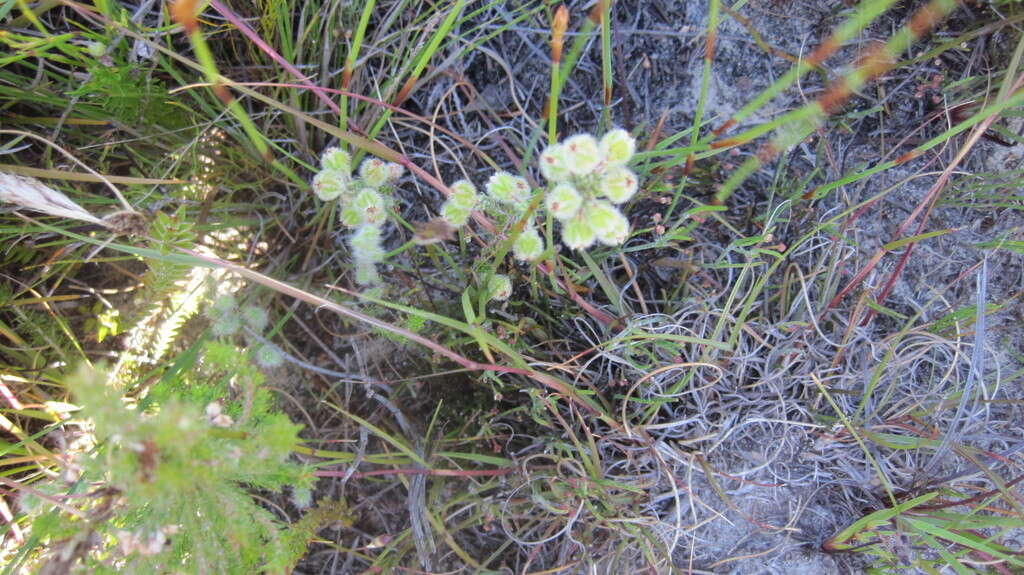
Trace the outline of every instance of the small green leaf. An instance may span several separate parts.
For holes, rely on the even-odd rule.
[[[906,245],[916,243],[920,241],[934,237],[941,236],[952,232],[959,231],[955,228],[949,229],[937,230],[901,239],[884,244],[883,249],[887,251],[890,251],[898,249]]]
[[[473,308],[468,289],[462,292],[461,301],[464,313],[467,323],[475,325],[477,317]]]

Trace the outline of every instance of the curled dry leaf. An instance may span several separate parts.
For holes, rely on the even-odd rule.
[[[415,230],[414,241],[417,245],[429,245],[439,243],[446,241],[454,241],[456,238],[456,228],[443,218],[434,218],[426,222],[414,222],[413,225]]]
[[[20,207],[58,217],[64,217],[102,225],[102,220],[94,216],[58,191],[53,189],[34,178],[0,172],[0,200],[6,203],[14,204]]]
[[[61,192],[50,187],[35,178],[0,172],[0,201],[13,204],[19,207],[53,216],[73,219],[99,225],[118,235],[141,235],[147,232],[147,221],[142,213],[131,210],[124,210],[112,213],[101,219],[95,216],[74,202]]]

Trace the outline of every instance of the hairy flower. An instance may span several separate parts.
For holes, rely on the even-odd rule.
[[[478,192],[475,186],[467,180],[458,180],[450,186],[452,193],[448,200],[470,211],[475,208],[479,200]]]
[[[539,164],[542,175],[550,182],[559,182],[567,180],[570,176],[568,154],[564,146],[556,144],[545,149],[541,154],[539,158]]]
[[[241,314],[243,322],[257,332],[262,332],[267,326],[269,321],[267,312],[263,308],[253,305],[249,305],[241,308]]]
[[[347,175],[351,175],[351,156],[348,152],[336,147],[332,147],[325,150],[321,157],[321,165],[324,171],[336,171],[341,172]]]
[[[451,185],[452,194],[441,207],[441,216],[455,228],[459,228],[467,224],[473,210],[479,201],[479,197],[475,186],[467,180],[459,180]]]
[[[566,246],[574,250],[578,250],[585,249],[593,245],[595,238],[595,232],[582,213],[562,223],[562,239]]]
[[[599,144],[594,137],[588,134],[580,134],[569,138],[562,144],[567,152],[569,172],[576,176],[582,176],[592,173],[601,163],[603,158]]]
[[[379,226],[371,224],[363,224],[357,228],[350,240],[350,244],[355,258],[360,261],[373,262],[381,261],[385,253],[382,244],[382,233]]]
[[[360,176],[365,184],[373,189],[377,189],[387,183],[391,177],[391,170],[386,162],[377,158],[368,158],[360,165],[359,172]]]
[[[234,314],[223,314],[211,323],[211,330],[213,334],[219,337],[229,336],[235,334],[241,327],[241,321],[238,315]]]
[[[471,210],[466,208],[450,199],[442,205],[440,214],[442,218],[448,222],[453,228],[460,228],[466,225],[471,215]]]
[[[629,235],[629,222],[617,208],[605,201],[594,201],[589,203],[582,209],[582,216],[588,223],[598,241],[606,245],[613,246],[622,244]]]
[[[508,299],[512,292],[512,286],[510,278],[506,275],[500,274],[493,274],[490,278],[487,285],[487,289],[490,299],[498,301],[504,301]]]
[[[278,367],[283,364],[284,358],[279,349],[274,344],[263,344],[256,350],[254,358],[257,364],[265,368],[273,368]]]
[[[583,199],[579,192],[571,184],[565,183],[559,183],[548,194],[545,201],[546,208],[556,219],[563,220],[567,220],[573,217],[579,212]]]
[[[612,202],[616,204],[624,203],[634,196],[638,189],[638,179],[635,173],[628,169],[622,166],[610,166],[602,177],[598,184],[600,194],[607,198]]]
[[[501,204],[511,205],[521,212],[529,205],[531,193],[529,183],[523,178],[503,171],[499,171],[492,175],[485,186],[488,195]]]
[[[325,201],[332,201],[347,193],[350,182],[350,176],[345,172],[338,170],[331,170],[325,169],[315,175],[312,184],[313,191],[320,200]]]
[[[401,165],[397,163],[392,162],[388,162],[386,165],[388,173],[387,183],[393,183],[400,179],[405,173],[405,168]]]
[[[600,141],[600,151],[605,163],[609,166],[622,166],[629,162],[635,152],[635,139],[626,131],[622,129],[615,129],[605,134]]]
[[[513,254],[516,259],[521,261],[528,262],[534,261],[541,256],[544,250],[544,241],[536,229],[531,226],[527,226],[517,238],[513,245]]]

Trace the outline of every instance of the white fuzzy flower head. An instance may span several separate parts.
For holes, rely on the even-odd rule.
[[[271,344],[266,344],[260,346],[256,351],[254,358],[257,364],[265,368],[275,368],[281,366],[284,362],[284,358],[279,349],[275,346]]]
[[[562,225],[562,239],[566,246],[574,250],[583,250],[593,245],[595,238],[595,232],[581,211],[577,216],[563,222]]]
[[[441,216],[455,228],[460,228],[468,223],[472,211],[478,204],[479,196],[475,187],[472,183],[466,180],[460,180],[453,183],[450,187],[452,193],[441,208]]]
[[[544,241],[536,229],[531,226],[527,226],[522,232],[513,244],[513,255],[517,260],[525,262],[530,262],[534,261],[540,257],[544,250]]]
[[[241,327],[241,320],[237,312],[237,303],[235,297],[229,294],[222,294],[212,301],[210,306],[205,310],[205,314],[211,321],[211,331],[217,336],[229,336],[235,334]]]
[[[331,147],[324,151],[321,158],[321,165],[324,171],[336,171],[341,172],[347,175],[351,174],[351,157],[349,153],[337,147]]]
[[[382,246],[382,233],[379,226],[371,224],[363,224],[354,232],[350,240],[350,244],[356,261],[373,262],[381,261],[385,253]]]
[[[628,132],[622,129],[617,129],[609,132],[603,136],[600,142],[600,150],[606,164],[610,166],[622,166],[629,162],[635,152],[636,145],[635,140]]]
[[[386,164],[388,175],[387,183],[393,183],[400,179],[405,173],[405,168],[401,164],[390,162]]]
[[[221,294],[214,299],[206,311],[206,315],[211,319],[218,319],[220,316],[234,312],[237,302],[234,296],[230,294]]]
[[[608,198],[613,204],[620,204],[625,202],[634,196],[638,189],[638,179],[635,173],[623,166],[611,166],[606,171],[598,183],[600,195]]]
[[[467,224],[471,215],[471,209],[465,207],[450,197],[442,206],[440,214],[442,218],[448,222],[453,228],[461,228]]]
[[[475,208],[479,200],[479,196],[476,188],[472,183],[467,180],[460,180],[453,183],[450,187],[452,192],[449,201],[459,205],[469,211]]]
[[[594,201],[587,204],[582,211],[582,218],[586,220],[598,241],[605,245],[612,246],[620,245],[628,238],[630,230],[629,222],[617,208],[605,201]]]
[[[555,186],[547,195],[545,199],[545,205],[548,211],[557,219],[564,221],[574,217],[579,211],[583,201],[582,197],[578,191],[570,184],[566,183],[560,183]]]
[[[507,275],[499,274],[493,274],[488,281],[487,289],[490,299],[498,301],[504,301],[508,299],[512,292],[512,285],[510,279]]]
[[[325,201],[332,201],[347,193],[350,181],[349,175],[345,172],[338,170],[325,170],[315,174],[312,184],[313,191],[320,200]]]
[[[523,178],[500,170],[490,177],[485,187],[487,194],[499,203],[510,205],[521,211],[528,206],[531,195],[529,183]]]
[[[214,335],[220,337],[234,335],[241,327],[241,320],[237,314],[223,314],[212,322],[211,329]]]
[[[246,325],[258,332],[262,332],[267,326],[269,321],[267,312],[263,308],[253,305],[249,305],[241,308],[241,316]]]
[[[355,271],[355,280],[359,285],[366,286],[370,286],[378,284],[381,282],[381,278],[377,270],[376,266],[373,262],[357,261]]]
[[[360,165],[359,172],[360,176],[365,184],[370,187],[375,189],[379,188],[388,182],[391,176],[391,171],[386,162],[377,158],[368,158]]]
[[[369,188],[364,188],[353,200],[351,206],[359,212],[361,217],[361,223],[376,224],[381,224],[385,221],[387,214],[387,204],[385,199],[380,193],[373,189]]]
[[[597,140],[589,134],[580,134],[566,139],[562,145],[566,149],[568,160],[568,171],[575,176],[583,176],[592,173],[601,163],[603,157]]]
[[[556,144],[545,149],[541,154],[539,158],[539,164],[542,175],[550,182],[559,182],[567,180],[570,176],[568,154],[564,146]]]

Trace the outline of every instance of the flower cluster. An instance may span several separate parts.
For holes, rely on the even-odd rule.
[[[635,152],[635,141],[626,130],[616,129],[606,134],[600,141],[588,133],[573,136],[544,150],[540,157],[540,170],[551,185],[545,199],[545,207],[562,224],[562,241],[573,250],[587,249],[596,241],[609,246],[621,245],[631,232],[629,222],[616,206],[624,203],[634,196],[638,189],[638,176],[626,166]]]
[[[321,159],[321,171],[314,177],[312,187],[318,198],[324,201],[340,200],[341,213],[340,218],[343,224],[356,230],[349,239],[356,265],[356,281],[364,286],[380,282],[375,265],[382,260],[384,255],[382,226],[386,221],[391,201],[386,189],[402,176],[404,169],[401,165],[376,158],[367,158],[359,167],[357,176],[352,173],[352,160],[350,154],[339,148],[331,147],[324,152]]]
[[[515,221],[520,219],[527,213],[533,193],[529,184],[524,178],[500,170],[491,176],[485,186],[486,198],[481,198],[473,184],[466,180],[459,180],[451,185],[452,194],[442,206],[441,216],[456,228],[464,226],[468,221],[472,211],[482,206],[488,208],[493,212],[503,214],[505,218]],[[513,254],[517,260],[525,262],[533,261],[540,257],[544,250],[544,241],[532,223],[528,222],[513,244]]]

